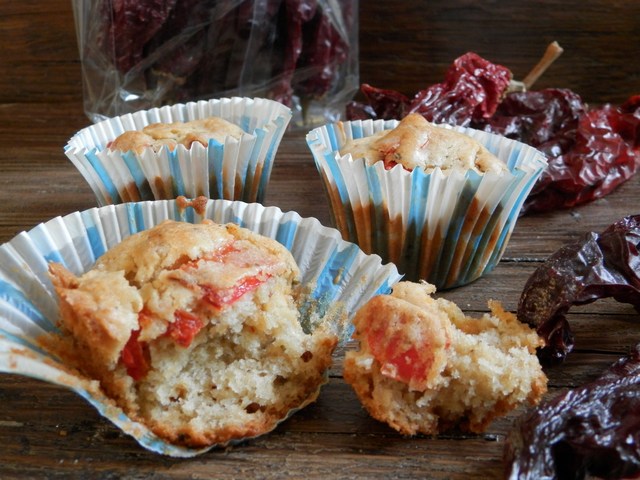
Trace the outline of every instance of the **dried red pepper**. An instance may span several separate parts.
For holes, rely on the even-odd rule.
[[[640,343],[630,354],[615,363],[597,379],[579,388],[569,390],[529,411],[517,420],[515,428],[508,434],[505,444],[505,478],[510,480],[567,479],[584,479],[587,474],[605,479],[631,478],[640,475]]]
[[[100,45],[112,58],[117,69],[122,72],[127,72],[142,60],[145,54],[144,50],[145,46],[162,27],[167,20],[177,0],[112,0],[103,2],[100,6],[101,14],[106,21],[103,25],[104,29],[98,39]]]
[[[142,48],[142,56],[128,68],[144,66],[147,89],[158,88],[161,92],[164,88],[163,84],[171,85],[176,82],[181,82],[192,75],[206,54],[206,31],[200,27],[203,22],[203,18],[208,18],[210,5],[202,0],[172,0],[169,4],[170,9],[165,18],[161,18],[162,24],[154,36],[146,42],[140,42],[139,38],[136,48]],[[179,36],[184,30],[192,32],[186,40],[178,45],[171,45],[171,39]],[[145,65],[145,57],[155,58],[153,66],[149,68],[151,64]],[[170,48],[172,55],[165,56],[160,53],[165,52]],[[121,68],[120,71],[124,73],[130,70]]]
[[[640,95],[633,96],[621,106],[606,105],[590,109],[578,95],[567,89],[550,89],[535,91],[506,93],[511,75],[506,68],[490,63],[474,54],[467,53],[455,61],[447,72],[445,80],[417,93],[412,100],[397,91],[378,89],[363,83],[361,90],[368,102],[351,102],[347,108],[347,119],[365,119],[369,118],[400,119],[410,112],[419,112],[429,121],[467,126],[500,134],[538,148],[548,157],[549,165],[524,203],[522,214],[576,206],[605,196],[640,170]]]
[[[569,90],[551,89],[538,92],[513,93],[508,96],[493,117],[482,128],[525,142],[539,149],[547,155],[549,164],[524,204],[523,213],[547,211],[557,208],[570,208],[605,196],[640,170],[640,96],[631,97],[626,103],[619,107],[608,105],[596,108],[589,108],[581,102],[578,96]]]
[[[518,318],[534,327],[546,342],[546,346],[538,352],[541,362],[547,365],[561,362],[573,348],[574,338],[565,315],[573,305],[587,304],[602,298],[611,297],[618,301],[631,304],[640,312],[640,214],[623,218],[610,226],[600,234],[591,232],[575,243],[564,246],[545,261],[529,278],[520,297],[518,308]]]
[[[585,113],[586,107],[580,96],[568,89],[547,89],[539,91],[514,92],[507,95],[497,108],[494,114],[484,122],[474,124],[474,127],[521,141],[535,147],[551,159],[570,151],[574,143],[575,132],[578,127],[580,117]]]
[[[394,90],[377,88],[365,83],[361,85],[361,91],[368,102],[361,102],[353,101],[348,103],[346,109],[346,115],[349,120],[384,119],[401,119],[408,114],[410,99],[403,94]]]
[[[409,107],[409,113],[416,112],[422,114],[426,119],[435,123],[447,123],[457,125],[466,126],[475,121],[481,121],[492,116],[509,86],[512,76],[511,72],[505,67],[492,63],[473,53],[468,53],[455,60],[446,73],[444,82],[432,86],[418,93],[412,101]]]
[[[377,89],[368,85],[362,85],[361,89],[373,111],[356,102],[351,102],[347,108],[347,117],[351,119],[374,118],[365,116],[372,112],[376,118],[391,119],[400,119],[409,113],[417,112],[421,114],[429,121],[436,123],[446,123],[456,125],[467,126],[473,121],[480,121],[493,115],[510,83],[512,74],[507,68],[490,62],[471,52],[456,59],[447,71],[444,81],[420,91],[410,100],[402,93],[391,90]]]
[[[298,70],[297,77],[294,82],[299,93],[314,98],[322,97],[325,93],[330,91],[338,73],[340,66],[347,61],[351,47],[348,41],[348,37],[336,27],[337,23],[334,18],[316,11],[314,16],[309,18],[308,22],[302,30],[303,39],[302,43],[303,47],[297,64]],[[354,2],[341,0],[339,4],[344,23],[348,25],[354,25]]]

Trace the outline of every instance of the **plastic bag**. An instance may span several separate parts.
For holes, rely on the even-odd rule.
[[[291,108],[294,114],[291,124],[295,127],[307,127],[344,118],[344,106],[355,94],[359,86],[358,55],[358,0],[72,0],[81,61],[85,112],[93,122],[134,111],[170,104],[232,96],[264,97],[278,100]]]

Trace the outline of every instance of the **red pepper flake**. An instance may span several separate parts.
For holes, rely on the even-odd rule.
[[[383,324],[382,328],[371,329],[368,336],[368,342],[374,356],[381,364],[385,375],[403,383],[414,385],[423,385],[426,381],[428,372],[434,360],[427,347],[421,352],[413,345],[402,331],[394,331]]]
[[[385,170],[390,170],[397,165],[397,162],[390,160],[389,161],[385,160],[384,163]]]
[[[176,343],[183,347],[189,347],[197,334],[204,326],[204,324],[200,318],[189,312],[182,310],[176,310],[174,313],[174,322],[170,323],[168,326],[166,334],[172,338]]]
[[[138,341],[140,330],[132,331],[131,335],[121,354],[121,362],[125,365],[128,375],[132,377],[136,382],[144,378],[150,369],[151,366],[150,355],[147,343]]]
[[[180,268],[184,270],[193,269],[197,268],[199,263],[204,261],[222,263],[230,254],[238,251],[233,241],[224,245],[216,251],[199,258],[192,260],[181,262],[174,267],[176,268]]]
[[[216,308],[221,308],[229,306],[234,303],[247,293],[255,289],[265,282],[269,275],[258,275],[256,276],[246,277],[238,282],[234,287],[225,289],[214,290],[211,286],[201,285],[201,287],[205,292],[204,299]]]

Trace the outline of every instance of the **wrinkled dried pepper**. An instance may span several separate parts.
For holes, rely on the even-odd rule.
[[[360,87],[368,103],[351,102],[347,107],[347,118],[352,119],[380,118],[387,119],[400,119],[410,113],[418,112],[431,122],[467,126],[473,122],[492,117],[511,81],[511,72],[504,67],[491,63],[474,53],[468,53],[455,60],[446,73],[445,80],[420,91],[411,99],[399,92],[376,88],[366,84]]]
[[[575,93],[565,89],[549,89],[536,92],[509,93],[498,109],[495,115],[479,128],[522,141],[537,148],[547,155],[549,164],[525,202],[522,212],[548,211],[557,208],[568,208],[603,197],[634,175],[640,168],[640,96],[632,97],[620,107],[609,105],[593,108],[587,107]]]
[[[540,360],[547,365],[561,362],[573,348],[574,340],[566,315],[572,306],[587,304],[602,298],[611,297],[618,301],[631,304],[640,312],[640,215],[632,215],[617,221],[601,233],[589,233],[576,242],[565,246],[549,257],[529,278],[520,297],[518,308],[518,318],[534,327],[547,344],[539,353]]]
[[[519,418],[514,429],[507,435],[504,452],[505,478],[509,480],[582,480],[588,474],[605,479],[633,478],[640,475],[640,345],[637,345],[629,355],[616,362],[596,380],[578,388],[569,390],[541,404]]]

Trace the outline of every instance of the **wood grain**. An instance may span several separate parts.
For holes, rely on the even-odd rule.
[[[0,478],[189,479],[200,478],[432,478],[436,479],[501,478],[504,437],[523,408],[493,423],[485,435],[464,435],[454,432],[436,437],[404,438],[367,415],[342,377],[342,349],[317,402],[295,415],[270,434],[231,448],[220,449],[190,460],[169,459],[148,452],[100,416],[90,405],[70,391],[32,379],[0,374]],[[570,87],[591,103],[621,102],[640,88],[640,47],[640,2],[633,0],[524,0],[516,2],[455,0],[360,2],[360,81],[410,94],[442,79],[446,67],[459,55],[471,50],[511,68],[516,78],[523,78],[551,40],[557,40],[566,51],[535,87]],[[0,242],[7,242],[16,235],[54,217],[96,206],[95,198],[82,177],[64,155],[64,145],[75,132],[89,123],[83,109],[82,78],[70,0],[0,2]],[[605,198],[578,208],[519,218],[502,262],[490,274],[467,286],[438,294],[455,302],[472,315],[485,313],[489,297],[500,301],[513,312],[527,278],[548,255],[587,232],[600,230],[624,215],[639,212],[640,178],[635,178]],[[640,340],[638,312],[611,299],[572,309],[568,317],[576,336],[576,348],[565,364],[549,370],[550,396],[588,381]],[[278,152],[265,203],[331,224],[331,216],[322,184],[302,132],[287,132]]]
[[[640,70],[629,60],[640,55],[640,3],[631,1],[559,0],[523,1],[513,2],[461,0],[454,1],[432,0],[427,2],[393,2],[393,8],[386,2],[361,2],[361,80],[381,88],[394,88],[409,95],[443,80],[445,71],[453,59],[470,51],[509,68],[516,79],[521,80],[539,60],[549,43],[557,40],[565,52],[535,85],[534,89],[554,87],[571,89],[580,94],[585,101],[593,103],[611,102],[619,103],[637,92],[640,81]]]

